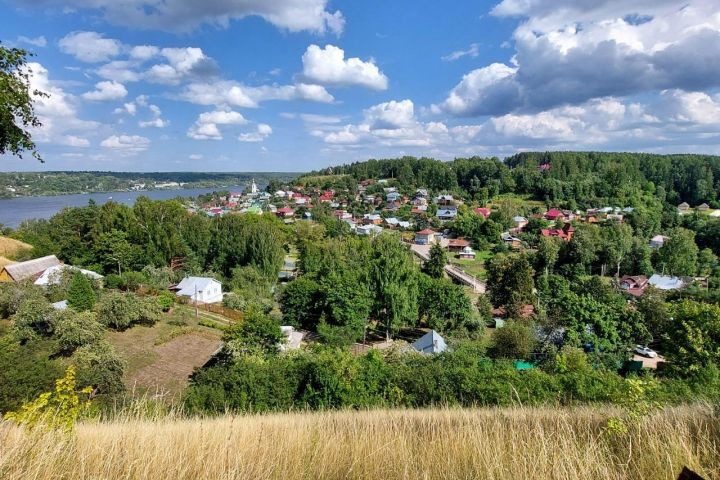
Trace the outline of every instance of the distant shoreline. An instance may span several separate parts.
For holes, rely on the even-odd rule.
[[[249,184],[253,181],[266,185],[274,180],[285,182],[292,180],[301,174],[290,172],[241,172],[231,173],[183,172],[112,172],[90,171],[56,171],[52,172],[0,172],[0,199],[69,195],[103,194],[117,192],[148,192],[192,189],[227,188],[233,185],[242,185]]]

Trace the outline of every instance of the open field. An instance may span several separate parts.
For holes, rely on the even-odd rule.
[[[280,414],[261,416],[225,416],[207,419],[183,419],[163,417],[152,420],[126,418],[108,422],[79,424],[73,437],[50,434],[25,434],[14,426],[0,424],[0,477],[6,480],[57,478],[62,479],[417,479],[674,479],[685,464],[709,480],[720,477],[720,418],[707,407],[684,407],[669,409],[645,418],[625,435],[610,435],[603,430],[608,417],[616,412],[607,408],[585,408],[572,409],[534,408],[448,410],[444,409]]]
[[[485,268],[485,261],[493,257],[493,253],[489,251],[486,250],[482,251],[476,251],[476,259],[467,259],[457,258],[453,252],[448,253],[448,262],[457,266],[469,274],[482,280],[486,279],[487,275]]]
[[[141,393],[145,392],[152,393],[159,391],[172,395],[180,393],[185,386],[188,377],[194,368],[202,366],[220,346],[221,331],[199,325],[191,308],[178,305],[153,326],[138,325],[121,332],[109,331],[106,335],[126,364],[124,383],[128,389]],[[200,310],[200,319],[210,320],[220,325],[228,320],[218,315]]]

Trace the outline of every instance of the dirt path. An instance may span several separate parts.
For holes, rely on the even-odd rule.
[[[163,344],[154,347],[155,360],[150,364],[141,368],[130,377],[128,383],[130,388],[134,387],[139,390],[147,390],[149,394],[163,393],[173,397],[181,393],[194,369],[203,366],[221,346],[221,341],[217,338],[213,338],[196,333],[190,333],[173,339]]]

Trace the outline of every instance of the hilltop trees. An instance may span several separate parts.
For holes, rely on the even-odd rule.
[[[701,373],[703,369],[713,366],[720,368],[720,306],[685,300],[673,306],[672,311],[673,321],[668,324],[669,328],[665,342],[668,347],[667,352],[668,359],[675,370],[682,375],[695,375]]]

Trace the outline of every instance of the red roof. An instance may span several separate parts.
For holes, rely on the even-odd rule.
[[[450,239],[448,243],[448,246],[453,247],[464,247],[469,246],[470,242],[464,239]]]
[[[550,209],[550,210],[546,212],[544,216],[549,219],[555,219],[560,216],[564,216],[564,215],[561,210],[555,209]]]
[[[427,228],[416,233],[419,235],[431,235],[436,233],[434,230]]]
[[[475,209],[475,213],[476,213],[485,217],[486,219],[491,214],[491,210],[488,208],[483,207],[479,207]]]
[[[277,213],[294,213],[294,210],[291,208],[286,206],[277,210]]]

